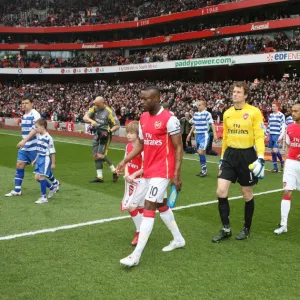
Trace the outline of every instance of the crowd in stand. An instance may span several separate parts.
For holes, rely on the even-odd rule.
[[[67,0],[63,1],[55,0],[9,0],[11,1],[0,0],[0,19],[1,25],[10,26],[76,26],[92,24],[115,23],[144,19],[179,12],[201,8],[207,6],[216,5],[221,3],[236,2],[240,0],[180,0],[176,1],[170,0],[117,0],[113,1],[109,0],[88,0],[84,1],[76,0]],[[26,17],[20,18],[20,13],[29,11],[33,9],[46,12],[46,15],[42,14],[44,17],[39,16],[37,13],[27,14]]]
[[[285,9],[274,7],[269,8],[271,9],[256,11],[248,11],[238,15],[232,16],[221,16],[216,19],[211,17],[207,18],[200,18],[187,19],[176,22],[166,23],[160,24],[160,26],[139,28],[129,28],[125,30],[106,31],[83,33],[78,33],[74,32],[67,35],[58,34],[44,35],[17,35],[13,36],[9,35],[4,35],[0,36],[1,43],[36,43],[46,44],[67,43],[75,43],[79,44],[84,43],[107,41],[113,41],[139,39],[144,39],[161,36],[167,36],[182,33],[197,31],[201,31],[214,28],[216,35],[219,28],[241,25],[270,20],[278,20],[291,18],[294,15],[293,10],[298,8]]]
[[[96,96],[102,95],[106,100],[107,104],[114,109],[119,118],[122,125],[128,120],[138,120],[142,112],[142,108],[140,104],[139,95],[140,91],[147,86],[157,85],[161,90],[161,102],[166,102],[178,118],[182,118],[187,111],[192,115],[197,109],[197,100],[203,99],[207,101],[208,110],[211,111],[214,119],[222,121],[222,115],[225,109],[231,106],[231,91],[232,81],[207,82],[193,81],[165,81],[149,82],[145,81],[135,82],[119,82],[109,83],[102,81],[95,81],[90,83],[56,84],[47,83],[19,84],[4,85],[0,87],[0,117],[17,117],[21,115],[21,111],[20,102],[23,97],[29,95],[35,99],[35,108],[41,113],[44,118],[56,121],[68,121],[81,122],[84,114],[91,105]],[[260,108],[266,118],[270,112],[272,102],[276,100],[281,105],[281,109],[285,114],[290,106],[294,103],[300,100],[300,81],[296,79],[283,79],[279,81],[266,78],[265,80],[256,80],[250,84],[251,88],[250,102],[254,105]]]
[[[270,52],[300,50],[300,33],[296,34],[290,39],[284,32],[279,32],[273,38],[269,37],[250,37],[252,36],[229,38],[231,39],[206,40],[202,40],[192,44],[183,44],[175,46],[167,46],[159,48],[155,48],[148,52],[136,52],[125,58],[120,51],[116,50],[112,51],[102,51],[92,52],[88,55],[83,54],[66,60],[44,56],[37,54],[30,57],[24,56],[8,56],[0,60],[0,67],[32,67],[31,62],[35,63],[34,67],[42,67],[46,68],[53,67],[80,67],[103,66],[123,65],[132,64],[145,63],[197,58],[214,57],[232,55],[254,54]]]

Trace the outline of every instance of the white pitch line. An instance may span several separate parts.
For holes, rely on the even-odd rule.
[[[57,142],[59,142],[69,144],[73,144],[82,146],[86,146],[91,147],[91,144],[83,144],[79,142],[74,141],[70,141],[58,138],[59,139],[55,138],[53,140]],[[5,135],[11,136],[15,136],[19,137],[19,135],[18,134],[6,133],[0,132],[0,134]],[[109,149],[121,151],[125,151],[125,148],[121,148],[109,147]],[[198,159],[191,158],[187,158],[185,157],[182,159],[189,160],[198,161]],[[206,161],[209,163],[218,164],[218,162]]]
[[[68,144],[72,144],[76,145],[85,146],[91,147],[91,145],[74,141],[69,141],[61,139],[54,138],[54,141]],[[2,135],[15,136],[19,137],[19,135],[17,134],[8,133],[0,132],[0,136],[2,133]],[[120,148],[110,147],[109,149],[121,151],[125,151],[125,149],[124,148]],[[197,161],[199,160],[194,158],[183,157],[184,160]],[[219,164],[219,162],[209,161],[208,159],[207,163],[215,164]],[[269,172],[272,170],[266,169],[264,170]]]
[[[106,223],[130,218],[130,216],[122,216],[120,217],[116,217],[91,221],[88,222],[62,226],[53,228],[44,229],[16,234],[4,236],[0,236],[0,241],[9,240],[30,236],[32,236],[45,233],[51,233],[56,232],[62,230],[67,230],[82,227],[98,224]],[[214,201],[203,202],[176,207],[171,210],[181,210],[194,207],[204,206],[216,203],[219,201],[217,200],[212,200]],[[272,190],[258,193],[254,194],[254,196],[258,196],[268,194],[279,192],[284,190],[282,189],[275,189],[277,190]],[[235,196],[237,197],[232,197],[228,199],[230,200],[235,200],[243,198],[242,196]]]
[[[199,161],[198,159],[192,158],[183,157],[184,160]],[[207,160],[206,162],[208,163],[215,164],[219,164],[219,162],[216,162]],[[266,169],[265,167],[265,171],[271,172],[271,170],[270,169]],[[279,170],[278,170],[279,173],[283,172]]]
[[[86,146],[91,147],[91,144],[82,143],[74,141],[70,141],[63,139],[57,138],[59,139],[55,138],[53,140],[57,142],[61,142],[62,143],[78,145],[82,146]],[[4,135],[20,137],[20,135],[16,134],[0,132],[0,134]],[[110,149],[122,151],[125,151],[125,147],[124,149],[122,148],[118,148],[110,147]],[[86,139],[82,138],[83,141]]]
[[[42,229],[40,230],[27,232],[19,234],[15,234],[6,236],[2,236],[0,237],[0,241],[5,240],[9,240],[23,237],[36,235],[44,233],[48,233],[55,232],[61,230],[66,230],[81,227],[110,222],[120,220],[130,218],[130,216],[123,216],[121,217],[117,217],[105,219],[103,219],[81,223],[69,225],[66,225],[54,228]]]
[[[191,204],[184,206],[179,206],[172,209],[173,210],[180,210],[188,208],[203,206],[211,204],[218,203],[218,200],[212,200],[212,201],[196,203],[195,204]],[[277,190],[273,190],[262,192],[256,193],[252,195],[257,196],[268,194],[275,193],[283,191],[283,189],[275,189]],[[241,199],[244,197],[242,196],[234,196],[236,197],[231,197],[227,199],[233,201],[234,200]]]

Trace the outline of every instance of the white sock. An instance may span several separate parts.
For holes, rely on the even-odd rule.
[[[181,241],[184,239],[181,234],[178,227],[174,217],[174,215],[171,209],[169,207],[168,209],[162,212],[160,212],[160,216],[163,221],[167,227],[171,232],[175,241]]]
[[[137,209],[131,212],[130,213],[131,216],[136,228],[136,232],[140,232],[140,227],[142,220],[142,214],[139,213]]]
[[[288,217],[290,209],[291,203],[291,201],[289,200],[282,199],[281,204],[281,222],[280,224],[284,226],[287,226]]]
[[[137,246],[136,247],[132,254],[134,256],[140,257],[146,245],[153,228],[155,219],[154,217],[155,215],[155,210],[154,212],[154,216],[148,217],[144,215],[140,227],[140,232]]]
[[[115,173],[116,171],[116,167],[115,169],[114,165],[112,165],[109,167],[112,172]]]
[[[103,170],[102,169],[98,169],[97,172],[97,177],[100,178],[98,177],[103,178]]]

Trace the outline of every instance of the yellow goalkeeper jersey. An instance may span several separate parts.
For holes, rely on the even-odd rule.
[[[229,108],[224,114],[223,119],[223,133],[222,152],[221,156],[223,159],[224,152],[228,147],[240,149],[244,149],[249,148],[255,146],[257,153],[258,157],[263,158],[265,150],[264,137],[264,126],[263,119],[261,111],[257,108],[253,106],[246,103],[243,108],[238,110],[233,107]]]

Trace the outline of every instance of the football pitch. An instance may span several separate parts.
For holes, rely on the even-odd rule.
[[[293,196],[288,233],[277,237],[273,232],[280,220],[280,204],[282,192],[282,173],[273,174],[266,171],[266,178],[255,187],[255,211],[251,238],[245,241],[236,241],[235,236],[243,227],[244,203],[241,197],[239,185],[233,185],[230,194],[232,235],[230,239],[218,244],[212,244],[211,239],[221,229],[215,192],[219,157],[208,156],[208,177],[200,178],[195,176],[199,171],[199,162],[196,155],[185,155],[182,168],[183,188],[179,196],[174,214],[181,231],[186,240],[186,248],[167,253],[161,251],[171,240],[171,235],[157,214],[154,229],[138,266],[130,269],[120,267],[119,260],[132,252],[133,248],[130,243],[134,233],[134,225],[126,212],[120,212],[120,204],[124,190],[124,181],[121,177],[117,183],[112,183],[112,176],[107,165],[104,170],[104,184],[88,183],[96,175],[92,157],[90,140],[54,136],[57,158],[55,175],[61,183],[60,191],[46,204],[33,204],[39,197],[39,184],[33,180],[32,166],[26,168],[21,197],[5,198],[4,194],[13,188],[17,152],[16,145],[20,139],[20,132],[0,130],[0,270],[0,300],[97,299],[285,299],[299,299],[300,207],[300,194],[295,192]],[[116,165],[124,156],[124,144],[112,144],[109,156]],[[267,162],[267,169],[272,168],[271,164]]]

